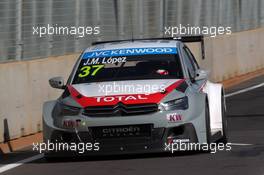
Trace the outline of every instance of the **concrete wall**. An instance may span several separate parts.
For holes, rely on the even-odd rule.
[[[187,44],[192,51],[195,56],[201,67],[210,71],[211,80],[217,82],[229,79],[233,77],[251,72],[259,69],[264,68],[264,58],[263,54],[264,44],[264,28],[260,28],[258,29],[235,33],[231,35],[226,35],[220,36],[213,38],[209,37],[205,38],[205,58],[203,61],[201,58],[201,51],[200,44],[193,43]]]
[[[79,54],[75,54],[73,55],[61,56],[44,59],[6,63],[0,64],[0,86],[1,90],[0,97],[0,142],[3,142],[4,126],[4,119],[7,119],[8,126],[11,138],[16,138],[41,131],[42,125],[41,114],[43,102],[48,100],[57,98],[61,92],[61,90],[52,89],[48,83],[48,79],[55,76],[59,76],[68,77],[73,66]]]
[[[206,50],[206,57],[207,59],[201,62],[202,66],[209,69],[211,72],[211,76],[212,80],[216,81],[220,81],[228,79],[237,75],[241,75],[247,73],[263,68],[264,68],[264,27],[259,29],[253,30],[243,32],[235,33],[231,35],[218,37],[214,39],[210,38],[206,38],[205,44]]]
[[[11,139],[16,138],[38,132],[42,129],[41,117],[42,105],[44,101],[57,98],[61,92],[61,90],[52,89],[48,83],[48,79],[55,76],[63,76],[66,80],[79,54],[72,54],[74,55],[69,55],[36,60],[5,63],[0,64],[0,86],[1,90],[0,97],[0,142],[3,142],[4,126],[4,119],[7,119]],[[264,56],[262,55],[264,48],[264,28],[237,33],[227,36],[220,36],[216,38],[205,38],[206,55],[206,59],[202,61],[199,54],[201,49],[196,45],[191,45],[191,48],[197,57],[201,67],[211,70],[211,79],[214,81],[221,81],[239,75],[254,71],[259,69],[264,68]]]

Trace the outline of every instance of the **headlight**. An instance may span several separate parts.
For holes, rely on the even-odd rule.
[[[77,107],[66,105],[62,103],[57,103],[53,111],[53,116],[69,116],[78,115],[81,109]]]
[[[176,110],[184,110],[188,109],[188,98],[186,95],[185,97],[177,99],[162,103],[160,103],[159,108],[161,111]]]

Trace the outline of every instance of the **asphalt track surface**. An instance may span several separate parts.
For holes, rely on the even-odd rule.
[[[227,104],[229,135],[229,142],[233,143],[231,151],[219,151],[215,154],[207,153],[190,153],[164,154],[158,154],[125,156],[117,156],[94,158],[60,160],[55,162],[46,162],[43,158],[17,167],[1,173],[4,175],[42,175],[52,174],[57,175],[106,174],[120,174],[125,175],[146,174],[150,174],[154,175],[159,174],[216,174],[227,175],[231,174],[238,175],[264,175],[264,86],[256,89],[240,94],[226,98]],[[29,148],[9,154],[2,160],[0,160],[0,167],[24,159],[37,154]],[[264,82],[264,76],[259,77],[229,89],[227,93],[229,93]]]

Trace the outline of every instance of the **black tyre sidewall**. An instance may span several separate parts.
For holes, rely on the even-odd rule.
[[[228,130],[226,114],[225,105],[224,95],[222,94],[221,100],[222,110],[222,124],[223,134],[221,140],[220,138],[220,142],[225,143],[227,143],[228,139],[228,135],[227,130]]]
[[[206,98],[205,109],[205,114],[206,128],[206,135],[208,146],[211,142],[211,133],[210,118],[210,113],[208,101]]]

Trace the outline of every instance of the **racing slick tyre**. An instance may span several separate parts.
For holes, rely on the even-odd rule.
[[[226,112],[225,105],[225,101],[224,97],[225,98],[223,94],[222,95],[221,101],[222,105],[222,127],[223,129],[222,138],[217,142],[226,144],[228,141],[228,135],[227,130],[228,132],[227,121]]]
[[[208,100],[206,99],[205,114],[206,128],[206,132],[207,144],[210,145],[211,141],[211,137],[212,137],[211,133],[210,118],[210,114]]]

